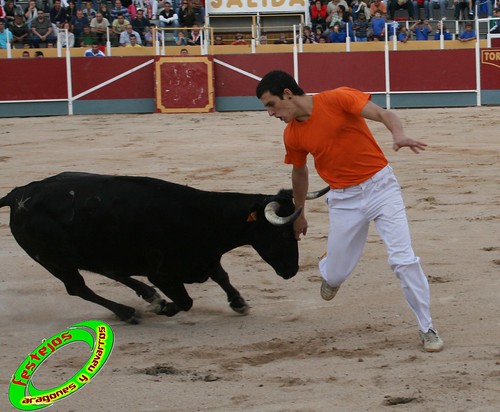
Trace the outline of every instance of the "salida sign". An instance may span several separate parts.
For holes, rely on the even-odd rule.
[[[262,14],[271,13],[302,13],[306,12],[309,6],[309,1],[303,0],[214,0],[207,2],[208,14],[227,14],[250,13],[258,13]]]

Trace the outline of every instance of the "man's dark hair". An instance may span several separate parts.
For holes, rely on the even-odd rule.
[[[262,95],[266,92],[279,97],[283,100],[283,93],[285,89],[289,89],[294,95],[304,95],[305,93],[299,86],[291,75],[283,71],[276,70],[270,72],[265,75],[259,83],[256,89],[256,96],[260,99]]]

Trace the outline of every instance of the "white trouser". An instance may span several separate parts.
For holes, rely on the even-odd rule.
[[[374,220],[377,231],[387,247],[389,265],[400,281],[406,301],[417,317],[420,330],[427,332],[432,326],[430,311],[430,295],[428,281],[421,267],[419,257],[415,256],[411,243],[409,229],[400,187],[390,166],[386,166],[372,177],[358,185],[342,189],[332,189],[327,195],[326,201],[329,207],[330,226],[327,247],[327,255],[319,263],[320,274],[330,286],[339,286],[351,275],[361,256],[366,242],[370,220]]]

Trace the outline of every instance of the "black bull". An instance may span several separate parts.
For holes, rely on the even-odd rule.
[[[231,308],[239,313],[247,313],[248,306],[237,290],[231,285],[227,272],[221,267],[220,259],[226,252],[243,245],[251,245],[266,262],[284,279],[292,278],[298,271],[298,246],[293,234],[292,223],[301,211],[294,208],[291,190],[282,190],[276,195],[208,192],[148,177],[111,176],[71,172],[66,172],[13,190],[0,201],[0,207],[10,206],[10,227],[15,240],[31,257],[64,283],[68,293],[106,307],[123,320],[132,323],[139,322],[134,308],[117,303],[99,296],[87,287],[79,269],[104,275],[132,288],[138,295],[151,304],[154,312],[168,316],[191,309],[193,302],[183,284],[202,283],[211,278],[226,292]],[[147,276],[148,280],[162,291],[173,302],[164,301],[155,289],[130,276]],[[307,197],[313,199],[326,193],[326,188]]]

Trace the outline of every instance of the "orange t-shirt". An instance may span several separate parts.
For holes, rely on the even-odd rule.
[[[306,164],[306,159],[309,152],[313,155],[316,168],[320,177],[334,189],[356,185],[368,179],[388,164],[388,162],[373,136],[361,114],[362,109],[372,97],[358,90],[346,87],[342,87],[333,90],[325,91],[313,96],[313,108],[311,116],[303,123],[295,120],[287,124],[284,133],[284,142],[286,150],[285,163],[300,167]]]

